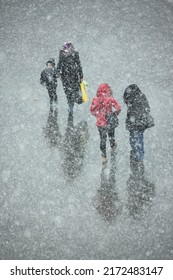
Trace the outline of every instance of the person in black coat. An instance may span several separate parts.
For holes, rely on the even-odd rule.
[[[83,79],[83,73],[82,68],[79,57],[79,53],[75,50],[72,44],[73,43],[68,42],[63,44],[63,50],[60,50],[59,55],[59,61],[57,65],[57,76],[60,77],[62,82],[63,86],[67,99],[69,109],[69,113],[73,113],[74,102],[80,104],[83,102],[82,98],[79,93],[80,87],[80,83]]]
[[[50,105],[52,105],[54,101],[56,105],[57,103],[57,96],[56,92],[57,84],[57,77],[56,73],[55,62],[54,58],[50,58],[46,63],[47,66],[41,73],[40,81],[41,85],[46,86],[46,88],[47,88],[50,101]]]
[[[136,161],[142,161],[144,157],[144,131],[148,128],[153,126],[154,125],[154,121],[150,114],[150,107],[147,99],[145,95],[144,95],[136,84],[133,84],[128,86],[125,90],[123,97],[124,101],[127,106],[126,128],[130,133],[130,144],[132,149],[131,153],[131,157],[132,155]]]

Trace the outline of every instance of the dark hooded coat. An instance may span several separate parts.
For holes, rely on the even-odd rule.
[[[150,107],[148,101],[146,97],[140,90],[137,85],[133,84],[132,84],[125,89],[124,95],[123,97],[125,102],[127,106],[126,128],[126,130],[133,131],[143,131],[148,128],[148,122],[147,117],[150,111]]]

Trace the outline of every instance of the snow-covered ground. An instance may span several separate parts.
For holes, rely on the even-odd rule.
[[[0,56],[1,68],[0,82],[1,130],[0,153],[0,259],[173,259],[173,185],[172,180],[173,160],[173,150],[172,146],[173,132],[172,120],[173,104],[173,11],[171,4],[160,0],[134,0],[108,1],[90,0],[86,1],[54,0],[21,1],[17,0],[1,0],[0,15],[1,45]],[[39,84],[40,75],[48,58],[53,57],[57,60],[63,41],[71,40],[79,52],[85,78],[89,84],[89,103],[75,107],[73,131],[68,125],[66,100],[60,80],[57,89],[59,101],[57,118],[49,112],[48,92]],[[136,83],[148,98],[156,125],[145,133],[145,177],[148,182],[145,187],[140,183],[139,189],[131,190],[127,185],[130,174],[128,133],[125,129],[126,108],[122,99],[124,89],[131,83]],[[122,107],[119,126],[115,132],[118,145],[116,158],[111,160],[109,146],[108,151],[109,162],[106,170],[102,170],[100,159],[99,138],[94,119],[89,112],[89,107],[98,87],[104,81],[111,85],[115,97]],[[48,130],[50,118],[53,120],[54,135]],[[134,210],[132,215],[130,210],[132,206]]]

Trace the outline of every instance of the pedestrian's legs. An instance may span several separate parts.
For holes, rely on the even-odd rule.
[[[54,89],[53,97],[53,101],[57,104],[58,103],[58,99],[56,91],[56,86]]]
[[[47,89],[48,89],[48,92],[50,101],[50,105],[54,104],[53,103],[53,100],[56,104],[57,102],[57,97],[56,90],[56,86],[50,84]]]
[[[144,164],[142,160],[137,160],[132,157],[130,157],[130,167],[132,172],[134,176],[138,178],[142,178],[144,175],[145,170],[144,169]]]
[[[109,129],[108,131],[108,135],[110,143],[111,148],[114,148],[116,146],[115,139],[115,129]]]
[[[74,96],[73,92],[66,87],[64,87],[64,89],[67,99],[68,109],[68,111],[71,115],[73,113],[74,101]]]
[[[107,132],[107,127],[98,127],[99,132],[100,136],[100,147],[101,153],[103,158],[106,158],[106,148]]]
[[[54,104],[53,103],[53,97],[52,90],[48,89],[49,98],[50,102],[50,105]]]
[[[132,152],[134,156],[135,159],[139,161],[143,160],[144,156],[144,139],[143,132],[141,131],[133,131],[131,132],[130,133],[130,144],[132,148]]]
[[[74,101],[74,99],[72,95],[70,94],[65,96],[67,97],[68,109],[69,113],[73,113]]]

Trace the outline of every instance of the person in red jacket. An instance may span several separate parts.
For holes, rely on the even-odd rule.
[[[96,96],[92,101],[92,105],[91,103],[90,110],[91,114],[95,116],[96,118],[96,125],[98,129],[100,136],[100,148],[102,156],[102,162],[105,163],[107,162],[106,151],[106,146],[107,134],[108,136],[110,141],[110,145],[112,149],[112,150],[116,148],[115,135],[115,128],[113,128],[113,129],[109,127],[107,122],[106,117],[107,114],[112,112],[114,107],[117,114],[118,116],[119,112],[120,114],[121,108],[117,101],[113,98],[112,93],[110,86],[106,83],[99,85]]]

